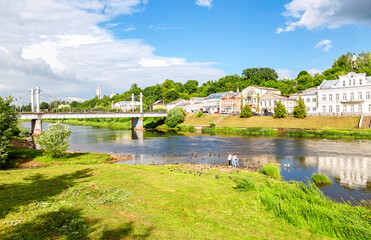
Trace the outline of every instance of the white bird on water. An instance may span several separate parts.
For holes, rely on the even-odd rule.
[[[286,163],[285,162],[284,167],[289,168],[290,167],[290,163]]]

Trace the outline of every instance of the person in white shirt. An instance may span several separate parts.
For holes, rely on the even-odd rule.
[[[233,158],[232,163],[234,168],[235,167],[236,169],[236,167],[240,167],[239,166],[237,155],[234,155]]]
[[[228,160],[228,165],[231,166],[232,165],[233,155],[232,153],[229,153]]]

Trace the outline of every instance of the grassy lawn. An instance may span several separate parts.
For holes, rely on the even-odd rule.
[[[270,116],[255,116],[248,118],[243,119],[238,116],[229,116],[225,118],[218,124],[217,123],[217,127],[233,127],[256,128],[299,128],[322,129],[353,129],[358,128],[359,116],[345,116],[341,117],[319,116],[309,116],[304,119],[299,119],[292,117],[287,117],[283,119],[276,119]],[[208,125],[215,120],[224,117],[221,115],[211,115],[205,114],[199,118],[195,115],[188,114],[186,118],[184,125]]]
[[[69,164],[61,164],[42,168],[5,171],[0,171],[0,239],[330,239],[339,233],[328,227],[329,219],[320,216],[314,216],[314,224],[308,224],[305,219],[311,219],[311,209],[303,208],[299,205],[293,208],[298,216],[298,221],[290,222],[291,216],[288,212],[281,213],[276,209],[290,211],[292,205],[306,203],[309,207],[321,212],[323,206],[330,209],[331,217],[345,219],[339,226],[349,234],[347,238],[366,239],[364,234],[370,233],[370,209],[365,207],[352,207],[348,205],[334,203],[318,195],[307,199],[302,187],[270,179],[262,174],[242,171],[236,172],[228,172],[217,169],[201,169],[191,165],[152,166],[148,165],[135,166],[98,163],[94,159],[88,164],[90,156],[86,155],[84,161],[72,157],[66,160]],[[242,183],[238,188],[234,179],[245,179],[253,188],[245,191]],[[319,228],[321,221],[328,222],[325,229]],[[292,201],[284,208],[279,205],[288,200]],[[297,208],[305,213],[301,219]],[[301,198],[288,197],[290,194]]]
[[[223,115],[208,114],[204,114],[200,117],[197,117],[197,113],[195,114],[187,114],[184,121],[183,125],[190,126],[201,125],[205,125],[209,126],[210,124],[211,123],[216,121],[224,117]]]

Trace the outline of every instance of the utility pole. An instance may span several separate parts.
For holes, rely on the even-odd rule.
[[[143,95],[141,91],[140,94],[140,112],[142,113],[143,112],[142,99]]]
[[[131,96],[132,100],[132,112],[134,112],[134,94],[133,92]]]
[[[33,88],[30,89],[31,101],[31,112],[34,112],[34,93],[35,93]]]

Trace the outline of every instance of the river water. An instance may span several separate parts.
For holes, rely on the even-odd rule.
[[[281,163],[281,174],[285,180],[292,180],[305,181],[315,173],[325,174],[332,178],[333,184],[321,187],[322,191],[333,199],[339,201],[349,201],[371,200],[371,140],[335,140],[321,139],[249,137],[185,133],[187,134],[167,133],[155,131],[138,132],[125,130],[116,130],[86,126],[78,126],[70,125],[72,132],[69,140],[70,144],[70,151],[114,153],[133,157],[133,160],[121,162],[127,164],[150,164],[177,163],[226,164],[228,152],[237,153],[241,165],[251,167],[259,167],[268,162]],[[30,122],[23,122],[22,127],[29,129]],[[48,123],[43,123],[43,130],[47,129]],[[291,164],[289,168],[282,167],[287,163]]]

